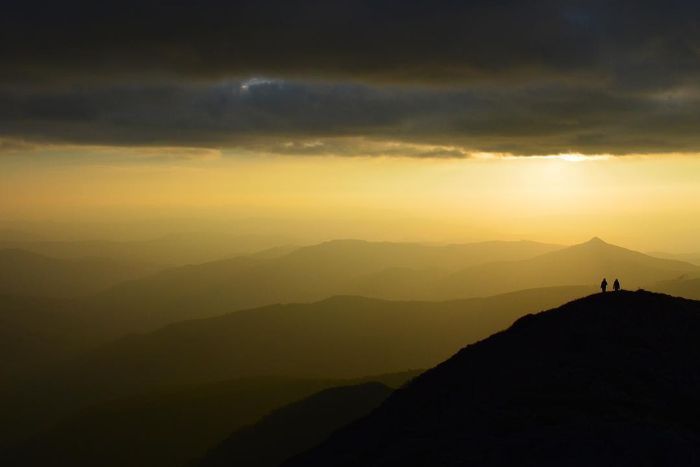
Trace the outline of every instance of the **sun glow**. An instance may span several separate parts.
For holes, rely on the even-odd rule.
[[[593,155],[578,153],[561,153],[559,154],[544,155],[524,156],[514,156],[512,157],[519,158],[553,160],[559,160],[569,162],[581,162],[602,161],[611,159],[613,156],[609,154],[591,154]]]
[[[41,165],[45,154],[26,153],[23,157],[9,155],[0,162],[0,216],[7,218],[65,219],[73,215],[91,223],[103,219],[143,217],[189,218],[193,216],[287,219],[303,219],[317,231],[320,224],[332,224],[329,219],[345,222],[341,235],[396,240],[464,241],[485,238],[533,238],[560,243],[573,242],[581,236],[601,235],[640,248],[662,248],[665,233],[674,227],[688,233],[675,235],[693,249],[700,226],[700,187],[697,182],[700,158],[675,155],[614,156],[571,153],[518,157],[505,154],[479,154],[469,157],[369,157],[248,155],[237,157],[224,151],[214,157],[193,157],[190,153],[160,158],[160,152],[148,153],[144,161],[126,149],[121,159],[101,149],[89,153],[61,154],[60,164]],[[649,226],[649,215],[665,220]],[[380,146],[374,154],[385,154],[389,149]]]
[[[560,160],[570,162],[583,162],[608,160],[614,157],[612,154],[594,154],[570,153],[565,153],[542,155],[536,155],[526,156],[507,153],[487,153],[481,152],[479,153],[472,153],[472,157],[478,159],[483,159],[487,160],[498,159],[527,160]]]
[[[606,160],[610,158],[610,155],[587,155],[579,153],[564,153],[556,155],[548,156],[543,156],[546,158],[558,159],[563,160],[569,162],[581,162],[597,160]]]

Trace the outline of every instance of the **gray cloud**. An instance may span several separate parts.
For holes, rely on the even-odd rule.
[[[698,116],[700,65],[700,3],[688,1],[572,1],[340,0],[159,2],[130,0],[97,2],[77,1],[34,3],[7,0],[0,18],[0,136],[14,140],[94,145],[265,148],[281,153],[325,151],[304,144],[319,139],[333,141],[336,153],[351,155],[346,141],[399,142],[437,148],[458,148],[455,153],[438,149],[435,156],[483,151],[522,154],[699,151]]]
[[[322,149],[304,146],[307,141],[320,138],[361,137],[382,141],[396,141],[444,147],[457,146],[462,151],[504,152],[523,155],[567,152],[606,153],[693,151],[700,147],[700,137],[694,130],[700,122],[697,112],[700,88],[681,88],[669,93],[616,93],[605,87],[555,84],[507,88],[472,88],[467,90],[294,83],[270,80],[255,80],[203,85],[114,86],[74,90],[0,94],[0,135],[28,140],[96,145],[139,145],[260,148],[275,148],[278,153],[312,153]],[[346,144],[340,153],[349,155],[350,149]]]

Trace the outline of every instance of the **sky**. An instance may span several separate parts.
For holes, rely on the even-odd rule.
[[[441,242],[524,238],[570,244],[595,236],[645,250],[700,251],[700,131],[700,3],[687,1],[452,1],[370,0],[193,2],[107,1],[31,2],[7,0],[0,21],[0,222],[133,222],[157,219],[183,219],[180,228],[254,218],[278,219],[280,229],[301,230],[307,237],[360,236],[368,238]]]

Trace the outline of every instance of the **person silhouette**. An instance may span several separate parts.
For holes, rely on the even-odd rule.
[[[608,285],[606,278],[604,278],[601,283],[600,286],[603,293],[605,293],[607,289],[607,285]]]
[[[616,292],[620,290],[620,283],[618,279],[615,279],[613,286],[614,291],[616,291]]]

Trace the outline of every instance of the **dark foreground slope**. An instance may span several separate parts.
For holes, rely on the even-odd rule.
[[[322,442],[335,430],[367,414],[387,398],[393,389],[376,381],[363,384],[330,388],[277,410],[268,415],[257,423],[238,430],[216,448],[211,450],[199,465],[203,467],[276,467],[287,458],[300,453]]]
[[[371,415],[339,431],[320,447],[287,462],[286,466],[458,466],[467,465],[492,466],[532,465],[543,466],[700,465],[700,303],[642,291],[590,296],[544,313],[523,317],[509,329],[465,349],[396,392]]]

